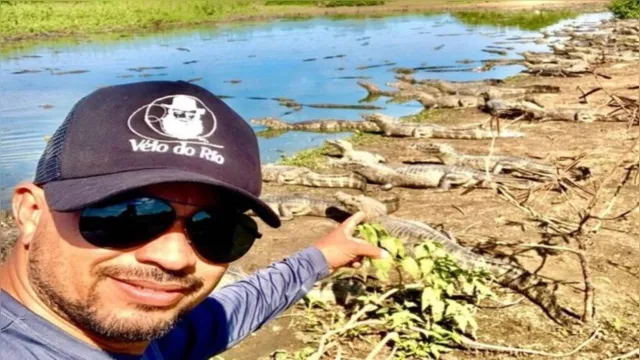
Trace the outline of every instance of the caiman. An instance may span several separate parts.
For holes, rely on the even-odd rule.
[[[324,174],[315,172],[307,168],[294,166],[268,164],[262,166],[262,180],[265,182],[273,182],[279,185],[299,185],[311,187],[342,188],[350,188],[362,190],[366,190],[366,179],[359,175],[354,173],[334,174]]]
[[[383,164],[366,163],[358,162],[334,161],[330,163],[334,166],[348,170],[363,176],[369,183],[383,185],[383,189],[390,189],[394,187],[417,188],[437,188],[441,190],[448,190],[455,187],[495,188],[499,185],[516,189],[530,189],[536,184],[528,180],[498,174],[494,175],[466,167],[439,164],[409,165],[394,167]]]
[[[260,198],[271,207],[279,216],[281,220],[292,220],[294,217],[305,216],[326,217],[341,222],[353,214],[333,197],[327,198],[310,196],[302,193],[292,193],[281,195],[266,195]],[[384,196],[378,196],[375,200],[381,202],[386,208],[386,212],[390,214],[398,210],[400,202],[398,196],[394,194],[388,194]]]
[[[449,128],[437,125],[416,123],[403,123],[396,121],[392,117],[377,113],[369,115],[363,115],[365,119],[374,123],[382,130],[384,135],[390,137],[406,137],[423,138],[446,139],[469,139],[476,140],[498,138],[514,138],[523,137],[524,133],[510,130],[504,130],[496,132],[478,127],[460,128]]]
[[[418,150],[435,157],[446,165],[466,166],[481,171],[488,171],[495,175],[503,172],[514,173],[522,172],[525,176],[557,177],[561,174],[561,170],[557,166],[543,163],[527,158],[505,155],[475,155],[459,154],[450,144],[418,144],[409,146]],[[590,175],[590,170],[585,167],[576,167],[567,172],[569,176],[576,180],[582,180]]]
[[[447,235],[421,222],[390,216],[386,213],[384,205],[370,198],[351,195],[341,192],[336,192],[336,199],[353,212],[358,211],[364,211],[366,222],[380,224],[391,235],[405,241],[407,246],[417,245],[425,241],[432,241],[441,245],[443,249],[456,258],[459,266],[468,269],[474,269],[482,265],[488,269],[500,284],[522,294],[539,306],[555,321],[564,325],[576,322],[576,316],[573,312],[558,305],[555,293],[557,286],[522,268],[500,259],[477,254],[457,243],[453,235]]]
[[[273,130],[313,131],[314,132],[335,132],[358,131],[375,133],[379,133],[380,131],[379,127],[374,123],[366,121],[355,121],[336,119],[326,119],[310,120],[293,123],[288,123],[276,118],[268,118],[254,119],[249,120],[252,124],[261,125]]]
[[[355,150],[353,146],[350,142],[343,140],[326,140],[326,143],[331,145],[338,149],[342,155],[342,159],[346,161],[352,161],[378,163],[383,163],[387,160],[381,155],[365,151],[359,150]]]
[[[590,123],[596,121],[621,121],[618,118],[605,115],[589,109],[565,108],[546,108],[527,100],[512,100],[494,99],[486,102],[483,107],[485,111],[493,115],[507,118],[522,117],[529,120],[548,120],[578,122]]]

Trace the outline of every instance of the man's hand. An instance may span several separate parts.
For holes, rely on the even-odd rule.
[[[357,225],[361,223],[365,218],[364,212],[358,212],[353,215],[342,223],[334,230],[319,240],[314,244],[323,254],[329,266],[330,271],[332,272],[341,267],[350,265],[356,268],[361,267],[361,257],[369,257],[374,259],[388,257],[389,255],[386,251],[382,249],[355,238],[352,235]]]

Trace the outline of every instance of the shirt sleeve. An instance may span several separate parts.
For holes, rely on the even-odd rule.
[[[321,251],[314,247],[310,247],[254,273],[246,278],[224,287],[216,291],[184,317],[168,335],[157,341],[165,359],[206,359],[227,350],[295,303],[311,290],[315,283],[329,274],[328,264]]]

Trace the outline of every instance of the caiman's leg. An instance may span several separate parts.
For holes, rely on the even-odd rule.
[[[493,168],[492,173],[494,174],[498,174],[502,172],[503,168],[503,164],[502,164],[499,162],[497,162]]]
[[[294,217],[292,211],[286,205],[282,204],[280,204],[278,208],[280,217],[281,220],[285,221],[292,220]]]
[[[462,174],[450,173],[446,174],[440,179],[437,192],[442,192],[450,190],[452,186],[461,187],[466,187],[474,183],[470,177],[466,175]]]

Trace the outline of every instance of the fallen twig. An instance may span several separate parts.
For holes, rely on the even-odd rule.
[[[537,355],[547,357],[567,357],[573,355],[579,351],[596,337],[600,330],[600,327],[594,331],[590,337],[572,351],[567,353],[549,353],[547,352],[534,350],[494,345],[481,343],[463,336],[461,338],[463,344],[472,349],[499,352],[505,352]]]
[[[610,360],[620,360],[627,359],[635,355],[640,355],[640,348],[638,348],[622,355],[607,359]]]

